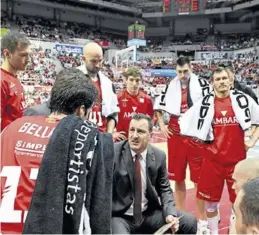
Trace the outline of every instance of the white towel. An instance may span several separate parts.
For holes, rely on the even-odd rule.
[[[100,70],[98,73],[98,75],[100,80],[102,96],[102,115],[106,117],[119,112],[120,110],[118,104],[117,96],[116,95],[113,91],[112,83],[110,79],[104,75]],[[84,64],[76,68],[80,70],[85,74],[88,74],[87,70],[85,65]]]
[[[214,115],[214,105],[215,95],[213,91],[210,94],[201,99],[182,115],[179,119],[181,134],[197,138],[203,141],[210,141],[214,140],[213,131],[213,126],[212,126]],[[230,91],[230,97],[233,109],[237,120],[241,127],[244,131],[249,129],[253,125],[259,125],[259,107],[253,99],[249,96],[240,91],[234,89]]]
[[[177,76],[176,78],[172,80],[159,97],[155,100],[154,109],[155,110],[161,110],[165,111],[170,114],[177,115],[175,116],[180,116],[181,98],[182,97],[181,92],[181,83]],[[198,78],[195,74],[192,73],[190,79],[189,85],[190,97],[193,103],[193,104],[198,100],[208,94],[211,90],[211,88],[209,84],[206,80]]]

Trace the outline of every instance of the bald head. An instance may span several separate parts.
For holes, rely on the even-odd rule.
[[[259,157],[254,157],[256,158],[250,158],[240,161],[235,167],[235,169],[232,177],[234,181],[233,188],[236,192],[237,193],[242,188],[243,184],[247,182],[249,180],[259,177]]]
[[[236,165],[235,170],[236,171],[242,173],[243,173],[249,177],[249,179],[255,178],[259,177],[259,157],[255,157],[253,158],[249,158],[241,161]]]
[[[85,45],[83,50],[84,56],[92,55],[96,55],[96,54],[100,55],[104,54],[103,53],[102,49],[100,45],[94,42],[90,42]]]
[[[84,46],[84,51],[83,49],[84,57],[84,61],[88,72],[90,76],[96,76],[96,75],[99,71],[102,65],[103,61],[103,53],[102,49],[97,43],[93,42],[90,42]]]

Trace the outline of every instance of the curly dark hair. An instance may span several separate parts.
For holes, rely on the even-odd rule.
[[[87,110],[91,107],[97,96],[97,90],[88,78],[78,69],[73,68],[71,69],[67,69],[63,70],[58,74],[55,82],[51,92],[50,104],[50,108],[52,112],[57,112],[67,114],[73,114],[76,110],[76,109],[82,105],[84,105]]]

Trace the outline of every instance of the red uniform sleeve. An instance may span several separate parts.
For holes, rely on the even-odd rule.
[[[4,81],[2,79],[1,84],[1,118],[3,117],[4,111],[7,104],[7,98],[9,94],[8,89],[8,84]]]
[[[121,92],[117,93],[117,97],[118,101],[119,102],[123,94],[123,91],[119,91]]]
[[[147,103],[148,109],[147,108],[148,114],[150,117],[154,117],[154,112],[152,100],[150,97],[148,100],[148,105]]]
[[[147,108],[147,112],[148,112],[147,114],[152,118],[153,118],[154,127],[156,125],[157,121],[157,119],[154,114],[153,103],[151,98],[149,97],[148,96]]]

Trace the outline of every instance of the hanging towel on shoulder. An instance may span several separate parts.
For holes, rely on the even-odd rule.
[[[170,114],[172,114],[176,116],[180,116],[181,98],[182,97],[181,92],[181,83],[177,76],[167,85],[165,89],[162,93],[156,100],[154,105],[154,109],[157,110],[162,110]],[[187,96],[190,97],[190,101],[188,105],[190,107],[198,100],[206,95],[212,90],[209,84],[206,80],[199,78],[194,74],[192,72],[190,79],[188,88],[188,92]]]
[[[198,101],[195,105],[188,110],[179,118],[180,129],[182,135],[194,137],[200,140],[205,141],[214,141],[213,130],[213,126],[212,126],[214,115],[214,104],[215,96],[214,92],[212,92],[206,96],[202,99]],[[230,97],[233,109],[237,120],[241,127],[244,131],[249,129],[253,125],[259,125],[259,107],[253,99],[249,96],[240,91],[231,88],[230,93]]]
[[[47,146],[39,171],[34,191],[28,213],[23,230],[23,234],[94,234],[111,233],[111,215],[112,193],[112,179],[114,152],[112,137],[108,134],[101,134],[93,123],[88,121],[84,121],[78,117],[70,115],[60,121],[53,133]]]
[[[119,112],[120,110],[118,104],[117,96],[116,95],[113,90],[113,86],[111,80],[107,77],[100,71],[99,70],[98,74],[100,81],[102,96],[102,115],[106,117],[110,116]],[[82,66],[76,67],[80,70],[85,74],[88,74],[85,64],[81,65]]]

